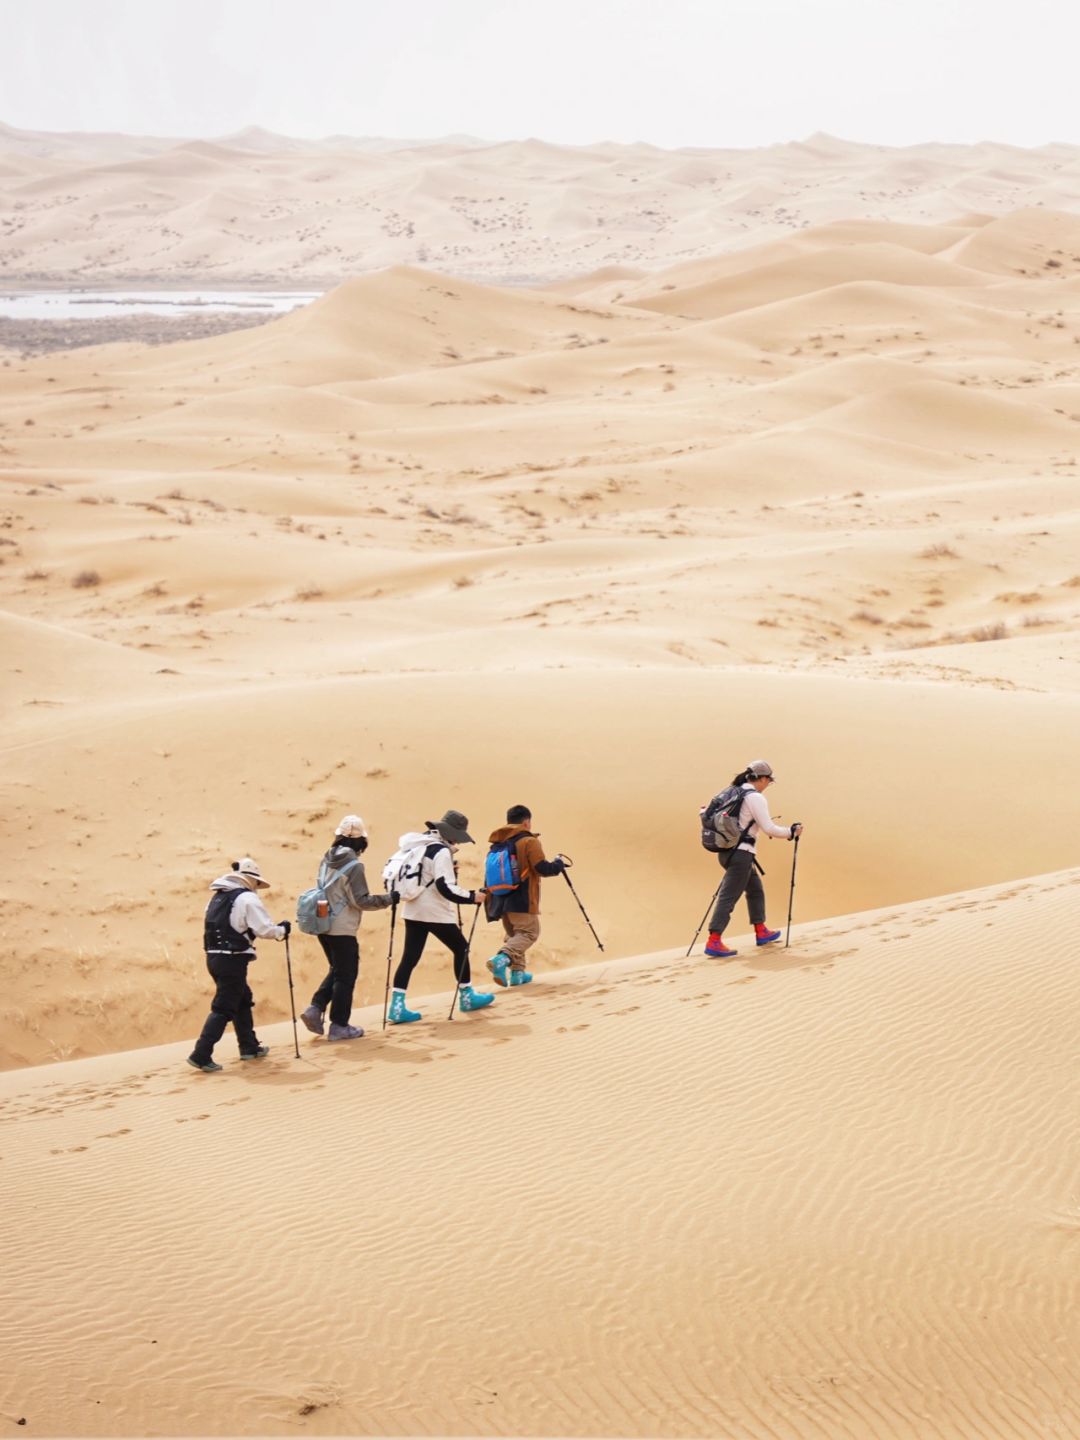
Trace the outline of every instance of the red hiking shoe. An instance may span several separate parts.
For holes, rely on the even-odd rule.
[[[710,932],[705,948],[705,955],[717,958],[728,958],[736,955],[737,951],[727,947],[722,935],[715,932]]]

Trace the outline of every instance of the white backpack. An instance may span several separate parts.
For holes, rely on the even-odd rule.
[[[426,840],[413,846],[396,851],[385,864],[382,874],[385,890],[395,899],[395,903],[416,900],[434,881],[434,875],[424,881],[423,874],[425,853],[429,845],[438,842]]]

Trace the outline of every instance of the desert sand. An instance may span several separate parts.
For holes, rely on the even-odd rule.
[[[808,1436],[1045,1436],[1076,1432],[1076,976],[1080,570],[1080,217],[1039,203],[996,216],[951,202],[939,224],[867,218],[850,191],[848,216],[715,253],[512,289],[406,265],[352,278],[310,306],[257,329],[173,346],[115,345],[2,363],[0,570],[5,657],[3,1163],[19,1241],[4,1252],[1,1421],[14,1434],[348,1433]],[[600,956],[565,886],[547,882],[534,990],[499,994],[490,1011],[446,1022],[448,962],[427,954],[413,984],[425,1022],[379,1036],[388,923],[366,918],[357,1017],[372,1033],[351,1047],[292,1041],[282,947],[263,942],[251,977],[270,1060],[207,1078],[182,1065],[209,998],[198,941],[208,883],[241,853],[260,860],[274,917],[289,915],[342,813],[365,815],[375,874],[403,831],[455,805],[483,838],[517,802],[530,804],[549,851],[564,850],[606,950]],[[733,963],[684,954],[718,877],[697,839],[696,808],[758,754],[774,763],[773,813],[804,821],[791,949],[757,952],[738,912]],[[772,923],[785,922],[792,848],[762,844]],[[323,971],[315,941],[294,936],[293,966],[302,1003]],[[478,877],[481,847],[462,852],[462,878]]]
[[[535,139],[495,144],[464,135],[420,141],[344,137],[302,141],[253,127],[215,140],[37,132],[0,125],[0,280],[68,283],[137,280],[336,284],[356,274],[398,264],[418,264],[469,277],[530,283],[604,268],[649,270],[852,218],[939,225],[974,214],[998,216],[1025,206],[1080,210],[1080,148],[1062,143],[1027,149],[1006,144],[887,146],[860,144],[824,134],[760,149],[662,149],[648,144],[561,146]]]
[[[1080,1225],[1074,1154],[1078,972],[1063,943],[1032,943],[1032,931],[1074,928],[1079,870],[799,927],[790,950],[710,964],[672,952],[570,970],[476,1016],[447,1021],[448,993],[415,1028],[373,1037],[348,1047],[309,1039],[293,1061],[286,1025],[268,1032],[277,1057],[211,1077],[183,1074],[183,1044],[0,1075],[6,1213],[25,1238],[7,1252],[0,1346],[12,1371],[3,1410],[12,1434],[475,1434],[778,1437],[1067,1436],[1080,1430],[1075,1254]]]

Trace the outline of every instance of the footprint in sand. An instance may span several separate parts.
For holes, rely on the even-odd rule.
[[[740,977],[728,983],[732,985],[739,985],[754,982],[758,977],[751,974],[750,976]]]

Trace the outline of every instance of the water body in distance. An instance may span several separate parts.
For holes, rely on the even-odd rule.
[[[282,314],[309,303],[323,292],[298,292],[142,290],[131,292],[87,291],[48,291],[0,294],[0,317],[27,320],[79,320],[131,314],[180,315],[192,313],[223,313]]]

